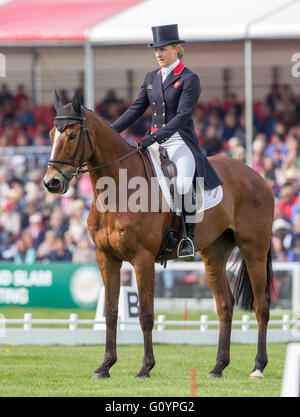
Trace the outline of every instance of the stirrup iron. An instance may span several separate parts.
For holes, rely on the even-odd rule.
[[[193,241],[187,236],[183,238],[182,238],[178,245],[177,252],[177,257],[181,259],[182,258],[187,258],[194,257],[195,255],[195,250]],[[183,242],[187,240],[190,241],[190,242],[192,246],[193,250],[192,254],[184,255],[179,255],[180,249]]]

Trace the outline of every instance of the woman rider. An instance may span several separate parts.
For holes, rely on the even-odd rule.
[[[197,136],[193,124],[192,117],[201,93],[199,77],[182,64],[183,49],[181,45],[184,41],[179,39],[178,28],[175,24],[152,27],[153,37],[153,43],[147,45],[155,50],[155,56],[161,69],[148,72],[137,98],[134,102],[112,125],[119,133],[126,129],[141,116],[150,104],[152,111],[152,122],[151,133],[141,139],[139,146],[146,148],[156,142],[166,149],[169,157],[177,166],[177,191],[183,197],[193,189],[193,182],[195,175],[204,179],[204,189],[212,189],[223,183],[222,182],[200,148]],[[196,224],[187,222],[185,216],[194,214],[186,211],[183,204],[183,211],[188,239],[183,241],[179,257],[191,256],[194,252],[193,244]]]

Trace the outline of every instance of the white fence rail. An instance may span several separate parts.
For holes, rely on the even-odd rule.
[[[300,262],[272,262],[273,272],[279,272],[281,271],[286,272],[290,272],[292,276],[292,286],[291,303],[292,312],[300,314]],[[197,271],[205,273],[205,268],[203,262],[192,262],[188,263],[186,262],[170,261],[167,266],[167,270],[178,271]],[[123,268],[125,270],[134,271],[132,265],[124,261]],[[155,271],[158,273],[164,270],[163,266],[155,263]],[[231,269],[231,265],[229,262],[227,265],[227,270],[230,271]]]
[[[104,324],[104,321],[78,319],[77,314],[71,314],[68,319],[33,319],[31,313],[26,313],[23,319],[0,319],[0,325],[2,329],[0,344],[5,345],[19,345],[26,344],[47,345],[51,344],[72,345],[99,345],[105,343],[105,330],[95,330],[91,328],[80,328],[80,326],[92,326],[97,323]],[[153,343],[214,345],[218,344],[219,320],[208,320],[208,316],[202,315],[199,321],[184,321],[166,320],[165,316],[160,315],[155,322],[155,328],[153,332]],[[300,321],[285,314],[281,320],[270,320],[267,339],[268,343],[283,343],[300,341]],[[243,314],[242,320],[233,320],[232,343],[244,343],[257,344],[257,320],[250,320],[250,316]],[[131,325],[136,327],[136,323],[128,322],[119,320],[117,342],[121,344],[143,344],[143,336],[141,330],[130,330]],[[68,328],[47,327],[41,328],[36,326],[42,325],[68,326]],[[166,329],[174,326],[183,328],[179,329]],[[15,328],[11,325],[22,325],[23,327]],[[192,326],[197,329],[188,330]],[[121,326],[125,327],[125,331]]]

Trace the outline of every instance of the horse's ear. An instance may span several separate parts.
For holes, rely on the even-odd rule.
[[[77,90],[76,90],[72,99],[72,106],[74,110],[77,114],[81,114],[81,103],[80,98],[78,94]]]
[[[57,113],[63,106],[63,104],[56,89],[55,88],[54,95],[54,106]]]

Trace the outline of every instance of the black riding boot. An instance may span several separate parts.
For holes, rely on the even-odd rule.
[[[185,208],[184,201],[184,197],[183,199],[183,203],[182,207],[185,226],[186,232],[186,236],[185,238],[184,236],[179,245],[178,256],[180,258],[184,257],[185,258],[194,257],[195,252],[194,249],[194,241],[195,237],[196,223],[188,223],[186,218],[188,217],[186,216],[195,216],[196,214],[196,209],[195,209],[191,212],[187,212]],[[192,192],[192,204],[195,205],[196,203],[196,196],[194,190]]]

